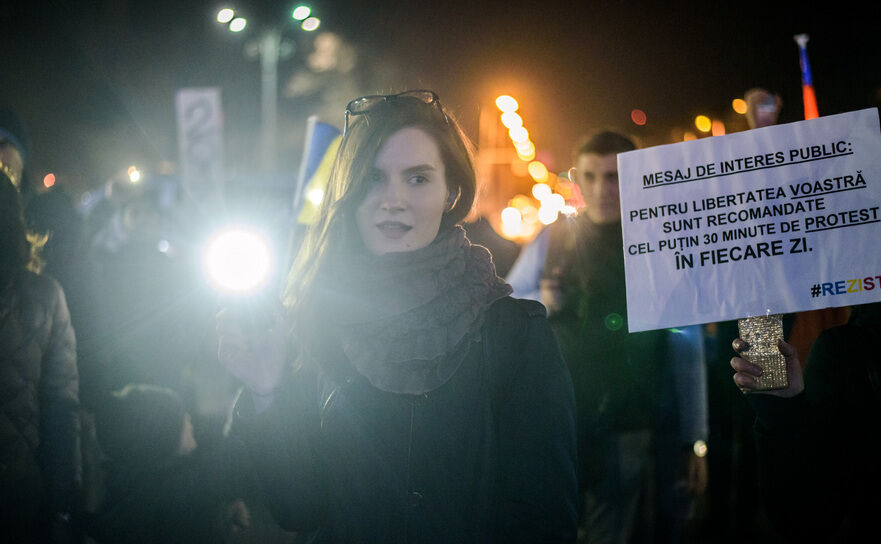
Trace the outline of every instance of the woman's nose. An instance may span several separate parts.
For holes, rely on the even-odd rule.
[[[405,209],[407,201],[406,194],[406,189],[402,183],[392,180],[385,184],[382,195],[381,207],[386,210],[398,210]]]

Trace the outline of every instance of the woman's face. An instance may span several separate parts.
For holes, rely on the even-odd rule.
[[[436,238],[444,212],[447,208],[449,195],[444,164],[436,141],[421,128],[407,127],[397,131],[388,139],[380,150],[368,178],[369,187],[367,195],[356,211],[356,223],[363,241],[370,252],[377,255],[393,252],[411,251],[425,247]]]

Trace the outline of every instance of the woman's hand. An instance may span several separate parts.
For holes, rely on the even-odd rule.
[[[778,348],[785,359],[789,387],[780,390],[760,391],[754,391],[758,384],[757,379],[762,373],[762,369],[758,366],[741,357],[733,357],[730,362],[731,366],[736,372],[733,377],[735,383],[744,393],[757,392],[787,398],[793,397],[804,391],[804,385],[801,366],[798,357],[797,350],[791,345],[779,339]],[[749,350],[749,345],[738,337],[732,343],[732,347],[739,355]]]
[[[252,393],[260,397],[269,397],[281,382],[288,355],[287,349],[285,320],[280,309],[273,313],[270,326],[267,330],[246,334],[241,316],[229,309],[222,309],[217,316],[218,356],[221,363],[232,374],[246,385]]]

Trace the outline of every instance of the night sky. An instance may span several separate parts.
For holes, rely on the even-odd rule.
[[[667,143],[674,128],[688,128],[697,113],[732,120],[731,100],[756,85],[777,91],[785,101],[781,121],[797,121],[803,114],[795,32],[810,34],[809,51],[821,115],[875,106],[881,101],[881,62],[876,13],[845,11],[842,3],[811,12],[804,4],[688,2],[673,8],[646,2],[402,2],[326,0],[311,3],[325,30],[337,33],[357,49],[359,62],[353,74],[357,94],[411,88],[434,88],[475,140],[478,111],[503,92],[517,97],[527,127],[542,156],[557,170],[566,168],[573,143],[583,134],[603,127],[625,129],[648,143]],[[96,184],[127,164],[177,159],[173,96],[178,87],[219,86],[223,94],[228,162],[236,173],[251,169],[259,124],[259,63],[245,58],[243,45],[260,30],[261,24],[284,23],[294,3],[238,0],[226,4],[194,1],[96,0],[89,2],[13,2],[0,5],[0,42],[3,54],[0,101],[17,109],[28,123],[33,143],[32,176],[55,170],[82,184]],[[294,55],[279,65],[280,86],[303,65],[314,38],[290,25],[287,34],[297,44]],[[303,120],[316,103],[314,99],[281,99],[282,131],[300,134]],[[249,17],[249,28],[234,36],[214,22],[214,13],[225,4]],[[292,170],[299,156],[296,137],[289,141],[281,164]],[[648,125],[639,128],[629,120],[632,108],[646,111]],[[342,124],[342,98],[338,118],[326,120]]]

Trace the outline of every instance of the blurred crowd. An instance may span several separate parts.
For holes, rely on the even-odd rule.
[[[227,438],[231,411],[241,386],[217,361],[216,312],[231,302],[205,281],[203,246],[222,215],[239,213],[247,202],[217,204],[209,208],[190,197],[171,168],[160,169],[136,179],[123,171],[84,197],[69,195],[60,184],[46,190],[28,176],[30,145],[25,124],[11,108],[0,108],[0,183],[3,193],[3,243],[0,403],[0,509],[4,542],[294,542],[298,536],[275,523],[236,442]],[[574,159],[578,172],[597,176],[579,181],[586,205],[582,223],[552,225],[524,248],[497,235],[485,217],[465,224],[469,238],[492,252],[497,274],[514,286],[514,296],[538,299],[546,306],[564,357],[627,363],[583,370],[570,365],[580,420],[592,423],[578,435],[583,542],[777,542],[780,536],[757,476],[760,463],[754,439],[755,407],[732,380],[732,342],[738,335],[735,322],[627,335],[618,201],[609,212],[606,182],[618,185],[615,155],[634,148],[625,136],[607,132],[576,148]],[[804,360],[818,330],[845,323],[846,310],[811,316],[787,316],[784,336],[800,335]],[[284,249],[295,223],[292,205],[278,204],[268,212],[257,203],[250,212],[270,218],[272,235]],[[747,93],[753,128],[775,123],[781,100],[764,90]],[[576,249],[579,243],[588,243],[590,259]],[[645,390],[647,372],[658,390]],[[566,285],[583,286],[576,296]]]

